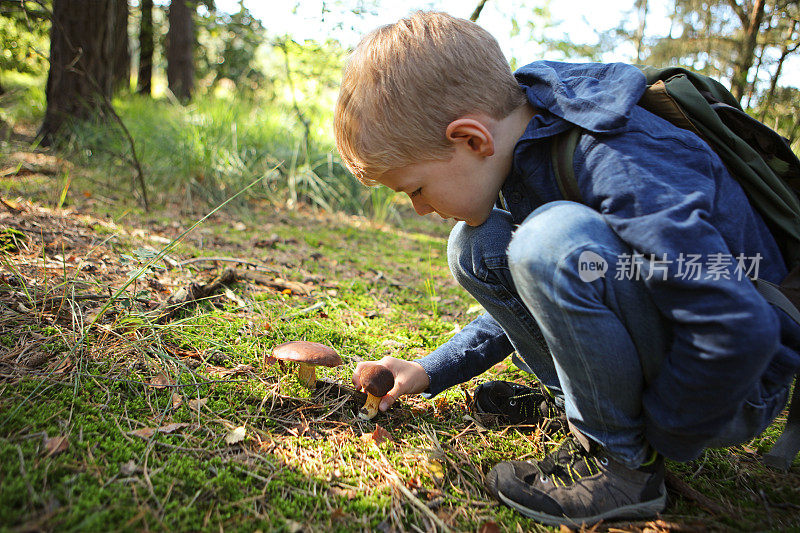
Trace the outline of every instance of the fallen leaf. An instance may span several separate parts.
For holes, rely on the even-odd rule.
[[[120,465],[120,473],[125,476],[130,476],[140,471],[141,470],[136,463],[132,460],[127,462]]]
[[[342,521],[347,520],[349,515],[342,510],[344,509],[337,507],[331,512],[330,517],[333,521]]]
[[[180,407],[183,403],[183,397],[177,393],[173,393],[172,398],[172,403],[173,409],[176,409]]]
[[[233,368],[227,368],[210,365],[205,369],[210,375],[221,378],[227,377],[233,375],[245,374],[253,371],[255,369],[250,365],[244,364],[240,364]]]
[[[246,433],[246,429],[243,425],[235,428],[228,433],[225,438],[226,443],[230,445],[240,442],[245,438]]]
[[[46,457],[50,457],[58,454],[64,452],[68,448],[69,444],[68,437],[66,436],[59,436],[59,437],[46,438],[44,445],[47,452]]]
[[[146,439],[151,437],[156,432],[156,428],[149,427],[145,427],[137,430],[132,431],[131,434],[135,435]]]
[[[173,384],[170,378],[162,372],[153,378],[150,384],[156,389],[160,389],[164,388],[169,385]]]
[[[435,459],[428,459],[426,465],[429,473],[434,482],[438,484],[442,482],[445,476],[444,472],[444,468],[441,462]]]
[[[493,521],[488,521],[483,523],[477,533],[499,533],[500,531],[499,525]]]
[[[141,428],[137,430],[131,432],[131,434],[141,437],[146,439],[151,437],[157,432],[168,434],[180,429],[189,425],[188,423],[172,423],[157,428],[149,427]]]
[[[73,365],[71,358],[67,357],[62,360],[58,367],[53,371],[56,373],[65,373],[72,369]]]
[[[328,493],[331,496],[338,497],[342,497],[350,500],[354,499],[358,496],[358,492],[352,489],[343,489],[339,487],[334,486],[329,488]]]
[[[307,530],[302,524],[293,520],[286,520],[284,524],[284,529],[290,533],[302,533]]]
[[[225,287],[224,295],[239,306],[242,307],[246,307],[246,302],[235,294],[231,289]]]
[[[157,428],[157,431],[163,433],[171,433],[178,429],[180,429],[189,425],[188,423],[173,423]]]
[[[378,445],[385,441],[394,442],[389,432],[380,426],[381,425],[376,424],[375,430],[370,434],[362,434],[361,437],[366,443],[371,441]]]
[[[192,399],[188,402],[187,406],[193,410],[198,411],[207,404],[209,398],[202,398],[200,399]]]

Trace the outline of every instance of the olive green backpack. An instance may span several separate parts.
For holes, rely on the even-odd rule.
[[[752,281],[766,300],[780,308],[800,324],[800,168],[800,162],[785,139],[776,132],[745,113],[730,92],[714,79],[677,67],[660,69],[644,66],[640,68],[647,79],[647,88],[638,105],[680,127],[698,135],[719,155],[733,177],[740,183],[753,207],[759,212],[777,241],[790,273],[780,286],[758,279]],[[552,165],[557,183],[563,197],[568,200],[582,202],[573,167],[573,158],[582,130],[577,126],[555,137],[551,146]],[[787,471],[800,448],[800,380],[795,385],[786,428],[764,460],[768,465]]]

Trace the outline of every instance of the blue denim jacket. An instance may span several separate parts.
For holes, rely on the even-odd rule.
[[[725,254],[750,258],[760,254],[758,277],[779,284],[787,271],[776,244],[758,213],[753,210],[741,188],[730,175],[716,154],[698,136],[674,126],[636,105],[645,88],[645,77],[634,66],[619,64],[572,64],[540,61],[526,66],[514,73],[532,105],[543,112],[534,117],[515,146],[512,170],[501,190],[515,223],[521,223],[536,207],[562,198],[553,175],[549,151],[552,136],[576,125],[585,129],[576,150],[574,166],[581,196],[636,253],[676,258],[681,254]],[[667,281],[654,275],[645,284],[659,310],[672,327],[674,341],[657,378],[644,393],[645,435],[651,444],[675,457],[697,455],[697,435],[710,433],[706,416],[701,429],[699,413],[717,412],[720,430],[736,411],[759,381],[765,396],[786,387],[800,366],[800,327],[758,295],[749,281],[735,279],[687,279],[678,275],[676,262],[670,263]],[[475,376],[508,356],[514,350],[498,323],[484,313],[430,355],[418,360],[430,377],[429,397]]]

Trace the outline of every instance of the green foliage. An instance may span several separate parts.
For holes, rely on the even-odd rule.
[[[234,84],[237,92],[243,92],[251,95],[257,91],[263,91],[268,80],[259,61],[258,54],[267,40],[266,32],[261,22],[255,18],[240,0],[239,11],[233,14],[207,12],[199,17],[198,42],[203,53],[197,55],[197,77],[210,79],[213,87],[223,79],[230,80]]]
[[[49,7],[52,1],[38,2],[26,1],[20,2],[3,2],[0,6],[0,70],[11,70],[19,72],[34,74],[44,74],[49,66],[48,60],[49,52]]]

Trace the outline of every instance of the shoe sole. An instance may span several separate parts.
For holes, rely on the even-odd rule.
[[[531,510],[509,499],[498,490],[497,493],[500,500],[505,504],[526,516],[544,524],[552,526],[564,525],[569,526],[592,525],[602,520],[611,519],[643,518],[654,517],[666,507],[666,492],[662,493],[658,498],[645,502],[625,506],[592,516],[576,518],[564,516],[559,517]]]

